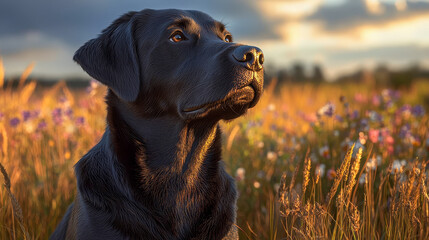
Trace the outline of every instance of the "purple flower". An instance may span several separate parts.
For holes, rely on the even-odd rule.
[[[45,120],[41,120],[39,123],[37,128],[40,130],[42,130],[46,128],[47,126],[47,122],[46,124]]]
[[[421,117],[424,116],[425,112],[425,110],[422,105],[417,105],[413,107],[411,111],[412,114],[417,117]]]
[[[4,115],[1,111],[0,114],[0,121],[3,119]]]
[[[10,121],[10,125],[13,127],[15,127],[20,123],[20,119],[16,117],[14,119],[13,117]]]
[[[75,122],[77,126],[81,126],[84,125],[85,121],[85,118],[83,117],[77,117],[75,121]]]
[[[351,115],[350,117],[351,119],[355,119],[359,118],[359,111],[358,110],[354,110]]]
[[[403,105],[400,109],[400,111],[404,113],[405,112],[411,112],[411,106],[408,104]]]
[[[368,120],[367,119],[363,119],[360,121],[360,125],[363,127],[367,127],[368,125]]]
[[[399,136],[403,139],[407,138],[411,136],[411,128],[409,124],[408,123],[406,124],[405,125],[401,127],[399,134]]]
[[[23,111],[22,113],[23,121],[25,122],[29,120],[32,116],[31,112],[26,110],[27,111]]]
[[[381,122],[383,119],[383,118],[380,114],[375,111],[370,111],[369,110],[368,115],[370,119],[370,120],[374,122],[379,121]]]
[[[344,120],[342,116],[338,115],[336,115],[335,118],[337,121],[342,122],[344,121],[342,120]]]
[[[59,108],[57,108],[53,110],[52,113],[52,117],[55,123],[57,124],[61,124],[62,122],[62,110]]]
[[[59,98],[59,102],[62,103],[64,103],[68,101],[68,99],[64,96],[63,96]]]
[[[318,110],[318,112],[317,112],[319,116],[324,115],[330,117],[332,117],[334,115],[335,109],[335,105],[329,102],[328,103]]]
[[[66,109],[65,114],[67,117],[72,118],[73,116],[73,111],[70,107]]]
[[[35,118],[37,118],[40,114],[40,110],[34,110],[32,113],[32,117]]]

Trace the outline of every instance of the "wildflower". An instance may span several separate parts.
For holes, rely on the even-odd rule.
[[[245,178],[245,169],[241,167],[237,169],[236,172],[236,180],[239,181],[243,181]]]
[[[262,170],[260,170],[258,171],[256,176],[258,176],[256,177],[261,179],[265,177],[265,172]]]
[[[45,121],[46,120],[41,120],[38,125],[37,129],[40,130],[42,130],[46,128],[47,126],[47,125]]]
[[[73,111],[69,106],[65,111],[64,113],[67,117],[72,118],[73,116]]]
[[[75,121],[75,122],[77,126],[81,126],[85,124],[85,118],[83,117],[77,117]]]
[[[382,157],[379,155],[377,155],[376,158],[377,166],[380,166],[382,163]]]
[[[362,132],[360,132],[359,135],[359,142],[361,145],[365,145],[366,144],[367,136]]]
[[[334,115],[335,111],[335,105],[329,102],[328,103],[318,110],[317,114],[320,116],[325,115],[325,116],[332,117]]]
[[[258,141],[257,146],[259,148],[263,148],[264,146],[264,142],[262,141]]]
[[[275,111],[276,107],[275,105],[271,103],[271,104],[268,105],[267,109],[270,111]]]
[[[336,115],[335,118],[337,121],[342,122],[344,121],[343,117],[339,115]]]
[[[372,101],[371,101],[374,106],[378,107],[380,105],[381,101],[381,97],[377,95],[376,95],[372,97]]]
[[[325,173],[326,165],[324,164],[319,164],[318,166],[317,164],[315,171],[315,175],[317,175],[321,177],[323,177]]]
[[[370,121],[375,122],[380,122],[384,119],[383,118],[380,114],[375,111],[369,111],[368,114]]]
[[[374,143],[377,143],[379,139],[380,131],[375,129],[370,129],[368,134],[369,136],[370,141]]]
[[[70,159],[71,155],[70,151],[67,151],[64,155],[65,160],[66,159]]]
[[[325,158],[329,158],[330,157],[329,148],[326,144],[325,146],[322,146],[319,150],[319,154]]]
[[[258,181],[254,181],[253,186],[257,189],[258,189],[262,186],[261,185]]]
[[[359,184],[361,185],[365,183],[366,181],[366,173],[362,173],[362,174],[359,179]]]
[[[273,152],[274,151],[269,151],[267,154],[267,159],[271,161],[275,161],[277,158],[277,153]]]
[[[425,110],[422,105],[417,105],[413,107],[411,111],[413,115],[417,117],[421,117],[425,115]]]
[[[410,105],[408,104],[406,104],[402,106],[399,110],[402,114],[403,115],[406,117],[409,117],[411,115],[411,111],[412,109]]]
[[[350,116],[350,118],[351,120],[359,118],[359,111],[358,110],[354,110]]]
[[[329,180],[333,180],[336,176],[337,175],[335,170],[331,168],[331,170],[330,168],[327,172],[327,176]]]
[[[92,79],[91,78],[89,85],[86,89],[86,92],[91,95],[94,95],[95,94],[95,90],[98,88],[99,84],[96,80]]]
[[[358,94],[355,94],[354,99],[357,103],[363,103],[367,101],[367,100],[366,96],[360,93],[356,93]]]
[[[34,130],[34,126],[32,122],[27,122],[23,124],[24,128],[24,129],[27,133],[31,133],[34,132],[35,128]]]
[[[72,124],[67,124],[65,128],[65,134],[69,135],[74,133],[76,129],[74,125]]]
[[[10,121],[10,125],[13,127],[18,127],[16,126],[20,123],[20,119],[16,117],[14,119],[13,117]]]
[[[52,117],[55,123],[57,124],[61,124],[62,122],[62,112],[61,108],[57,108],[53,110],[52,113]]]
[[[375,170],[377,166],[377,161],[375,157],[373,155],[373,157],[369,159],[366,165],[367,170]]]
[[[32,113],[31,115],[31,112],[26,110],[27,111],[23,111],[22,113],[22,117],[24,122],[28,121],[31,117]]]
[[[360,124],[362,128],[366,128],[368,125],[368,120],[364,118],[365,119],[361,119]]]
[[[396,170],[397,171],[401,171],[402,168],[406,165],[406,161],[404,160],[401,161],[396,159],[396,160],[393,161],[392,166],[392,172],[390,173],[394,174]]]

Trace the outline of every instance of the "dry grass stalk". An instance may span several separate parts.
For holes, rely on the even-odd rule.
[[[359,148],[357,155],[356,153],[356,158],[351,168],[349,177],[348,182],[346,188],[346,194],[347,200],[349,200],[351,196],[350,196],[354,187],[356,183],[356,177],[359,171],[360,167],[360,163],[362,155],[362,148]]]
[[[307,188],[310,178],[311,163],[311,159],[308,157],[310,150],[311,149],[308,149],[306,154],[305,163],[304,161],[303,178],[303,185],[302,196],[305,197],[306,188]]]
[[[292,178],[291,182],[289,186],[289,192],[291,192],[295,184],[296,178],[296,177],[298,174],[299,168],[299,164],[297,164],[294,172]],[[293,161],[295,157],[295,155],[294,155],[291,157],[292,161]]]
[[[346,179],[347,175],[345,175],[345,174],[350,165],[350,163],[354,147],[355,147],[355,145],[354,143],[347,153],[344,160],[339,168],[336,173],[336,177],[334,180],[334,182],[326,198],[326,204],[328,207],[332,198],[335,194],[336,193],[340,183],[344,176]]]
[[[10,179],[3,165],[0,162],[0,170],[2,173],[4,180],[4,185],[5,187],[12,204],[13,212],[18,221],[19,224],[24,236],[24,239],[31,239],[29,234],[24,225],[23,221],[23,217],[22,210],[17,200],[13,194],[10,189],[11,186]]]
[[[360,228],[360,215],[359,211],[356,206],[352,203],[349,202],[349,214],[348,214],[351,225],[354,232],[358,232]]]

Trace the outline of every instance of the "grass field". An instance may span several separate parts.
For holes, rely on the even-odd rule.
[[[429,239],[429,197],[427,191],[428,182],[426,165],[429,151],[429,81],[415,81],[408,89],[391,90],[373,85],[345,84],[291,84],[277,87],[275,81],[266,88],[260,103],[245,116],[228,123],[220,123],[223,130],[223,157],[229,173],[235,177],[240,194],[238,202],[238,225],[240,229],[240,239],[420,239]],[[55,228],[75,194],[75,179],[72,167],[100,138],[105,128],[105,88],[93,82],[86,90],[72,91],[61,82],[51,88],[36,90],[36,83],[26,80],[31,70],[25,71],[17,88],[13,89],[3,82],[3,70],[0,62],[0,162],[11,177],[0,189],[0,239],[46,239]]]

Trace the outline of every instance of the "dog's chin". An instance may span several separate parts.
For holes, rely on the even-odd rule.
[[[191,119],[208,118],[223,120],[231,120],[240,116],[244,114],[250,108],[256,105],[256,104],[259,99],[259,95],[252,86],[245,86],[243,88],[231,91],[226,97],[220,100],[195,107],[185,108],[181,111],[181,115],[187,119]]]

